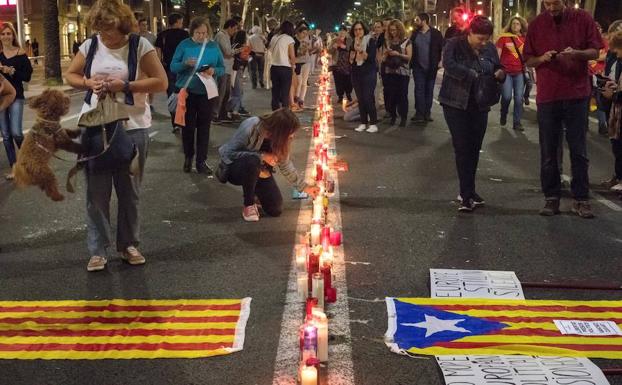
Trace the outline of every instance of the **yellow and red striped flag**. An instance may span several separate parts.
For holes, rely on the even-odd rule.
[[[85,301],[0,301],[0,359],[120,359],[193,358],[227,354],[242,350],[244,342],[246,324],[250,311],[250,298],[238,299],[182,300],[126,300],[122,299]]]
[[[593,336],[562,334],[555,324],[554,320],[612,321],[619,327],[622,323],[622,301],[562,301],[416,298],[386,298],[389,325],[384,340],[393,352],[432,355],[512,354],[585,357],[622,359],[622,335]]]

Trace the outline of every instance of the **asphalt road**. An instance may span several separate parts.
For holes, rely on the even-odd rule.
[[[339,175],[350,314],[355,381],[357,385],[443,384],[433,359],[414,359],[390,353],[382,339],[387,326],[384,296],[429,297],[428,268],[514,270],[522,281],[619,280],[622,270],[619,257],[622,203],[616,195],[598,189],[597,183],[611,175],[612,161],[607,140],[596,135],[593,126],[589,134],[590,177],[605,203],[593,202],[597,219],[586,220],[567,214],[549,219],[536,215],[544,200],[539,190],[537,126],[534,111],[527,111],[524,123],[527,132],[519,134],[498,125],[498,108],[492,112],[478,171],[477,190],[487,201],[487,207],[468,215],[458,215],[455,199],[458,188],[450,137],[438,105],[434,105],[433,122],[424,127],[390,128],[385,120],[379,134],[354,133],[355,124],[336,119],[337,151],[349,163],[350,170]],[[241,189],[196,174],[182,174],[183,156],[179,137],[171,133],[166,115],[158,114],[154,125],[141,201],[143,250],[148,264],[132,268],[112,257],[105,272],[86,273],[88,257],[85,246],[84,183],[80,180],[77,193],[60,203],[52,203],[37,189],[15,190],[9,182],[0,181],[0,283],[0,300],[96,299],[119,298],[253,298],[244,351],[230,355],[203,359],[64,361],[0,361],[0,383],[13,385],[126,384],[271,384],[300,203],[289,199],[291,189],[279,175],[279,182],[286,200],[282,218],[263,219],[257,225],[241,220]],[[527,299],[620,299],[620,293],[526,289]],[[245,106],[255,114],[269,111],[269,91],[246,89]],[[215,160],[215,148],[229,137],[236,126],[213,126],[209,160]],[[295,164],[304,169],[310,133],[302,130],[295,141]],[[81,97],[73,96],[70,116],[78,112]],[[61,179],[70,164],[53,163]],[[155,110],[165,112],[165,99],[158,96]],[[594,360],[602,367],[620,366],[614,362]],[[7,171],[5,155],[0,156],[0,171]],[[562,202],[562,210],[568,212],[571,199]],[[311,110],[300,116],[309,125]],[[25,127],[32,123],[32,114],[26,113]],[[622,384],[622,379],[610,378],[611,384]]]

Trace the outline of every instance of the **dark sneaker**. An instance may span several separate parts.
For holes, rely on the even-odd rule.
[[[467,201],[462,200],[459,205],[458,210],[460,212],[472,212],[474,208],[473,202],[474,201],[470,199],[466,200]]]
[[[530,105],[530,101],[528,97],[525,97],[524,99],[524,103],[526,106]]]
[[[399,127],[406,127],[406,118],[401,118],[399,125]]]
[[[416,124],[422,124],[426,122],[425,118],[421,116],[416,115],[412,117],[411,120],[412,121]]]
[[[212,123],[218,124],[221,123],[221,119],[219,117],[215,117],[212,119]]]
[[[426,115],[428,116],[425,116],[424,120],[427,122],[433,122],[434,120],[430,115]]]
[[[560,208],[560,203],[559,199],[552,199],[550,200],[546,200],[545,205],[539,212],[539,215],[544,216],[552,216],[560,214],[559,206]]]
[[[251,115],[250,112],[243,108],[240,108],[238,112],[240,114],[238,115],[245,116],[249,116]]]
[[[595,217],[592,211],[590,203],[587,201],[574,200],[571,211],[576,214],[581,218],[590,219]]]
[[[513,125],[513,129],[516,131],[524,132],[524,128],[521,123],[517,123]]]
[[[485,205],[485,200],[480,196],[476,193],[475,192],[472,199],[474,207],[480,207]]]
[[[202,164],[197,164],[196,169],[197,167],[197,173],[207,175],[205,176],[212,177],[214,173],[211,167],[210,167],[205,163]]]
[[[500,117],[500,124],[501,126],[505,126],[507,123],[507,115],[503,115],[503,113]]]
[[[191,172],[192,164],[192,158],[186,158],[183,166],[183,170],[185,173],[189,173]]]

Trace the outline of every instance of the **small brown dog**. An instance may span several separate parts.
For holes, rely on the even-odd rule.
[[[61,128],[60,118],[68,112],[71,100],[63,92],[47,89],[40,95],[29,100],[28,105],[37,112],[37,121],[25,138],[17,156],[17,161],[13,169],[16,184],[20,187],[33,185],[40,187],[53,201],[60,201],[65,198],[59,191],[56,177],[49,164],[56,151],[60,149],[75,153],[82,153],[82,146],[71,139],[80,136],[80,131],[72,131]]]

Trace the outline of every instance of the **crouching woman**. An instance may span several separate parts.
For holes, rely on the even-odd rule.
[[[317,195],[319,191],[318,187],[306,185],[303,177],[299,175],[289,156],[292,142],[295,132],[300,128],[300,123],[295,114],[286,108],[281,108],[268,115],[260,117],[252,117],[244,120],[229,141],[220,147],[221,165],[217,173],[221,181],[230,183],[234,185],[242,186],[243,190],[244,209],[242,215],[245,221],[259,221],[259,213],[256,203],[256,197],[264,212],[269,216],[277,217],[281,214],[283,202],[282,195],[273,176],[274,168],[277,167],[283,175],[298,191],[305,192],[313,197]],[[223,167],[227,170],[223,174]]]

